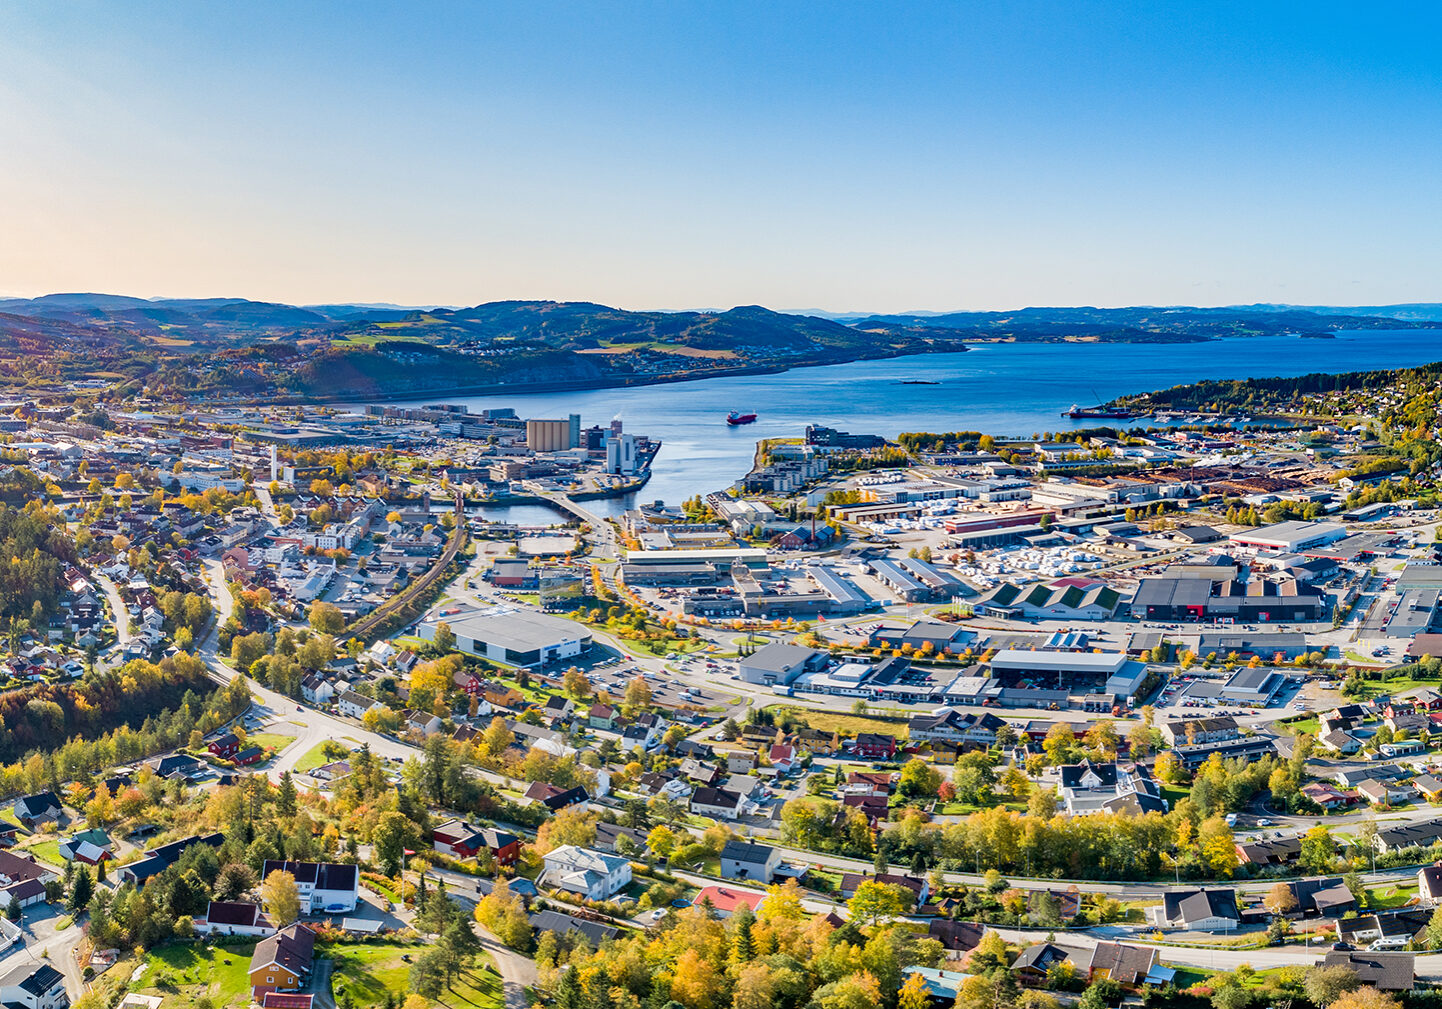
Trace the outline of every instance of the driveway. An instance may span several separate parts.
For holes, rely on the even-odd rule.
[[[321,1009],[337,1009],[331,984],[333,961],[328,958],[320,958],[313,961],[311,977],[304,991],[315,994],[314,1004]]]
[[[505,946],[497,937],[483,926],[477,924],[476,929],[482,946],[492,957],[502,981],[506,1009],[527,1009],[529,1001],[525,991],[537,983],[537,968],[535,962]]]

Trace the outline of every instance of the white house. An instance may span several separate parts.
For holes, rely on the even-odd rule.
[[[21,963],[0,978],[0,1004],[7,1006],[19,1006],[28,1009],[63,1009],[70,1004],[66,991],[64,975],[54,967],[48,964]]]
[[[573,893],[593,901],[607,900],[632,881],[631,863],[628,859],[570,845],[565,845],[542,856],[546,867],[541,880],[550,886]]]
[[[303,913],[311,913],[353,911],[358,903],[358,871],[355,865],[327,863],[282,861],[267,859],[264,863],[261,875],[262,880],[278,869],[294,875],[301,900]]]
[[[381,703],[373,698],[360,694],[356,691],[347,689],[338,696],[336,703],[338,712],[342,715],[357,719],[362,718],[366,712],[375,708],[384,707]]]
[[[691,796],[689,806],[690,811],[699,815],[708,816],[718,819],[734,820],[745,811],[745,802],[742,797],[734,792],[723,789],[702,787],[696,789]]]
[[[331,682],[318,673],[312,673],[302,681],[301,690],[303,699],[312,704],[327,704],[336,696],[336,688]]]
[[[210,901],[205,917],[194,920],[195,932],[205,934],[270,936],[278,930],[259,904],[247,902],[232,902]]]

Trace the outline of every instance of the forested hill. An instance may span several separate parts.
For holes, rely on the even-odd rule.
[[[1370,314],[1349,315],[1346,309],[1308,310],[1252,306],[1239,308],[1195,308],[1191,307],[1063,308],[1032,307],[1008,312],[961,312],[936,315],[877,315],[854,321],[852,325],[862,329],[874,325],[920,325],[954,331],[967,340],[1013,340],[1021,342],[1086,340],[1116,342],[1193,342],[1224,338],[1293,334],[1316,336],[1351,330],[1427,328],[1438,324],[1416,318],[1396,318]]]
[[[1242,380],[1209,380],[1127,397],[1118,402],[1151,409],[1171,409],[1216,412],[1295,412],[1341,414],[1348,412],[1386,412],[1405,409],[1413,411],[1430,402],[1433,413],[1442,395],[1442,361],[1412,368],[1327,374],[1315,373],[1294,377],[1255,378]]]

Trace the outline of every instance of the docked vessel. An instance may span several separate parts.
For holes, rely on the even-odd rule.
[[[1137,417],[1137,413],[1125,407],[1111,407],[1099,406],[1085,409],[1073,403],[1069,410],[1064,412],[1063,416],[1073,419],[1127,419]]]
[[[726,418],[727,425],[736,426],[753,423],[757,420],[757,414],[753,412],[745,412],[731,411]]]

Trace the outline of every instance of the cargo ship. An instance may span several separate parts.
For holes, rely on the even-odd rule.
[[[1113,406],[1108,406],[1102,403],[1100,397],[1092,390],[1097,402],[1096,406],[1083,408],[1074,403],[1068,411],[1064,411],[1062,416],[1075,420],[1088,419],[1127,419],[1139,417],[1145,415],[1125,407]]]
[[[1085,409],[1073,403],[1069,410],[1064,412],[1063,416],[1072,419],[1128,419],[1141,416],[1136,412],[1124,407],[1111,407],[1099,406]]]
[[[757,414],[753,412],[745,412],[731,411],[728,415],[726,419],[727,424],[733,426],[743,425],[752,423],[757,420]]]

